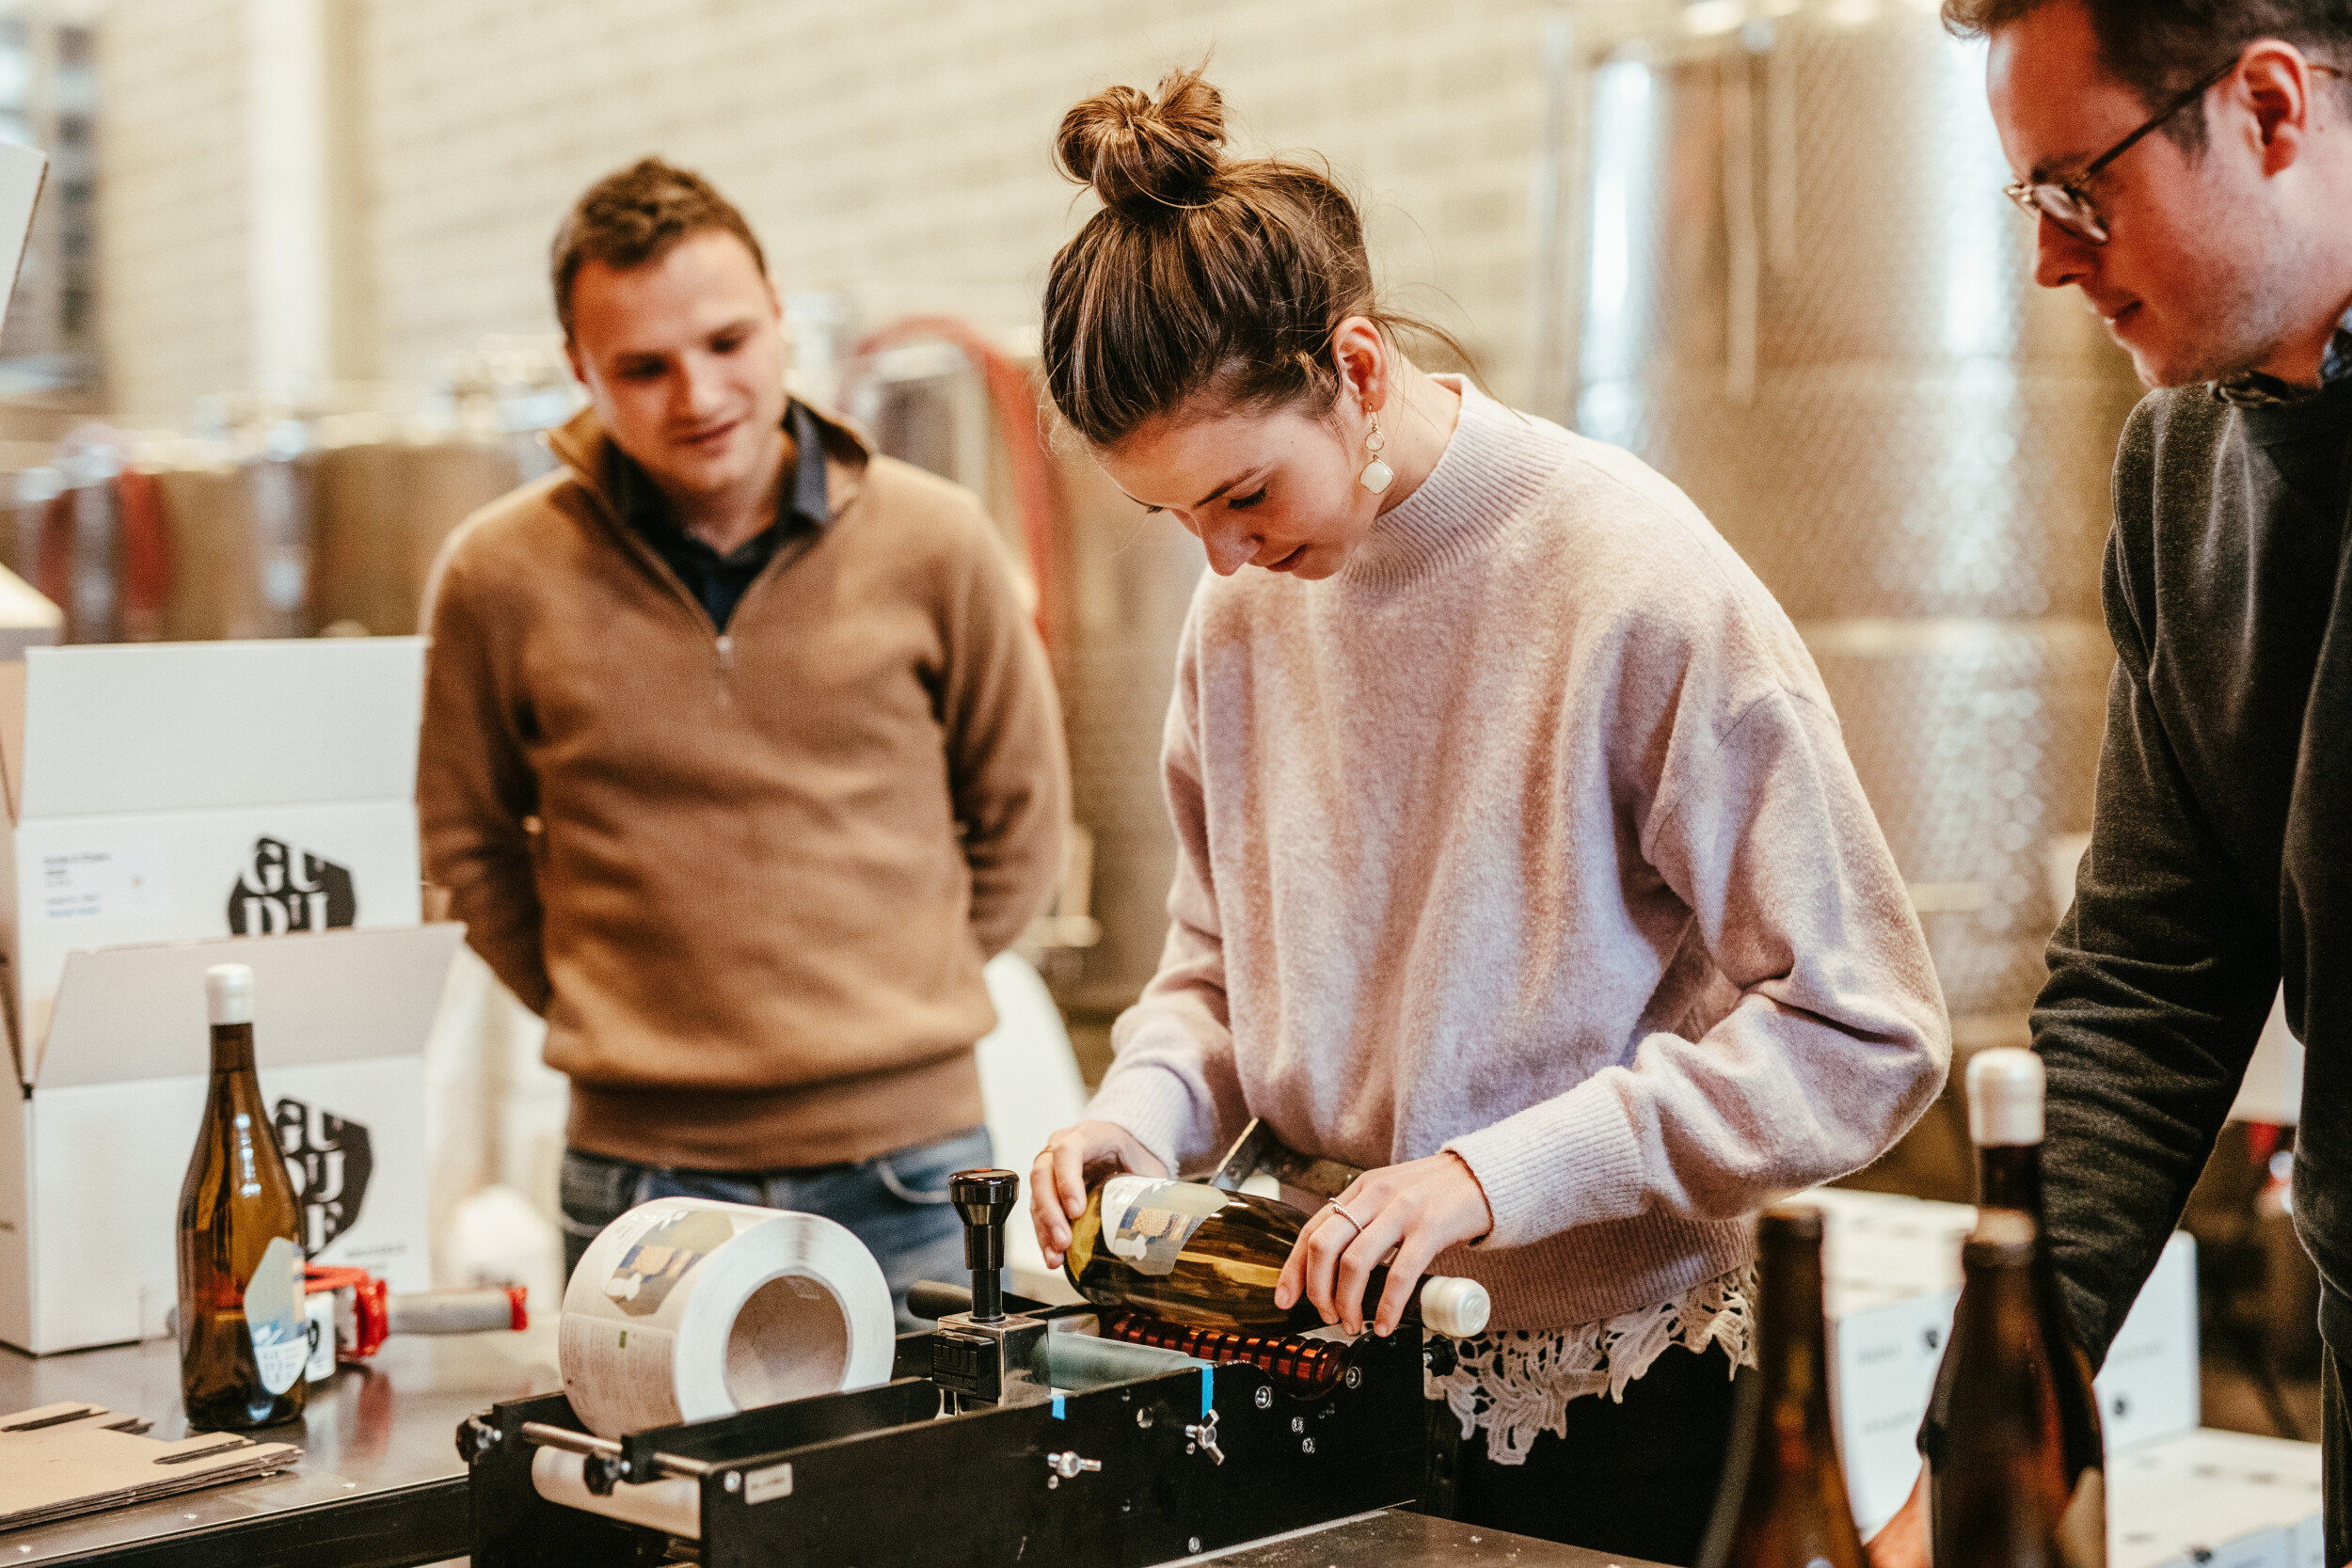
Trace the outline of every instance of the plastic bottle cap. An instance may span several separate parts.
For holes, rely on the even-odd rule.
[[[1422,1320],[1426,1328],[1446,1338],[1464,1338],[1483,1333],[1490,1316],[1491,1303],[1486,1290],[1477,1281],[1467,1277],[1432,1275],[1424,1281],[1420,1296]]]
[[[1971,1139],[1979,1148],[2034,1145],[2043,1140],[2045,1083],[2043,1064],[2034,1052],[2014,1048],[1996,1048],[1977,1053],[1966,1071]]]
[[[248,965],[230,963],[212,966],[206,971],[205,979],[210,1024],[249,1024],[252,1021],[253,973]]]

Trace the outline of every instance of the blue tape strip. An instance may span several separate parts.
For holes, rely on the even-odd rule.
[[[1063,1419],[1065,1415],[1065,1407],[1064,1396],[1057,1393],[1051,1398],[1052,1418],[1057,1420]]]
[[[1200,1368],[1200,1382],[1201,1395],[1200,1415],[1204,1419],[1211,1412],[1214,1401],[1214,1391],[1213,1386],[1214,1366],[1204,1363]]]

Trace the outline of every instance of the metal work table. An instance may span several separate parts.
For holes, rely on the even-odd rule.
[[[1233,1548],[1200,1561],[1214,1561],[1220,1568],[1655,1568],[1646,1562],[1406,1513],[1386,1512],[1360,1516],[1268,1542]]]
[[[103,1563],[130,1568],[407,1568],[464,1557],[470,1546],[467,1480],[453,1440],[459,1421],[492,1403],[559,1387],[551,1318],[529,1333],[442,1338],[392,1338],[371,1363],[312,1386],[305,1420],[260,1434],[303,1447],[305,1458],[289,1472],[27,1529],[0,1532],[0,1566]],[[1645,1568],[1635,1561],[1413,1514],[1385,1512],[1224,1552],[1210,1560],[1226,1568]],[[153,1419],[158,1439],[184,1436],[176,1351],[168,1339],[36,1359],[0,1347],[0,1413],[79,1400]]]
[[[532,1332],[446,1338],[393,1338],[365,1367],[342,1369],[331,1382],[311,1386],[305,1419],[256,1434],[299,1445],[305,1457],[289,1472],[0,1535],[0,1567],[102,1562],[137,1568],[407,1568],[464,1556],[470,1547],[467,1481],[453,1437],[461,1419],[491,1403],[559,1387],[552,1315]],[[0,1347],[0,1413],[78,1400],[152,1419],[157,1439],[184,1437],[176,1350],[169,1339],[35,1358]]]

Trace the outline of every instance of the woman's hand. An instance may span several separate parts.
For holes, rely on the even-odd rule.
[[[1397,1329],[1419,1277],[1444,1248],[1486,1235],[1493,1227],[1492,1211],[1475,1176],[1461,1157],[1449,1152],[1368,1172],[1309,1219],[1277,1284],[1276,1303],[1286,1310],[1304,1295],[1328,1323],[1339,1323],[1352,1335],[1364,1330],[1364,1294],[1372,1269],[1386,1260],[1391,1272],[1374,1321],[1375,1333],[1385,1336]]]
[[[1107,1121],[1090,1119],[1056,1132],[1033,1163],[1029,1181],[1030,1207],[1037,1238],[1048,1267],[1060,1268],[1072,1237],[1071,1223],[1086,1212],[1089,1180],[1121,1169],[1153,1177],[1167,1177],[1167,1169],[1126,1129]]]

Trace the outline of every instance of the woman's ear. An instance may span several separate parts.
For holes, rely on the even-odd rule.
[[[1344,319],[1334,332],[1332,350],[1334,362],[1343,388],[1350,392],[1367,412],[1378,412],[1384,407],[1391,390],[1392,355],[1386,339],[1373,321],[1359,315]]]

